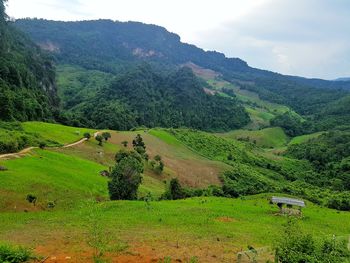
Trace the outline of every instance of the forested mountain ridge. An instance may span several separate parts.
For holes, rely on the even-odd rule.
[[[130,65],[144,61],[155,65],[158,71],[164,71],[191,62],[203,68],[214,70],[224,79],[243,89],[255,92],[263,99],[270,102],[286,105],[298,113],[310,119],[312,123],[310,131],[320,130],[324,127],[344,125],[344,118],[334,118],[325,114],[324,109],[335,111],[331,108],[338,104],[339,100],[350,94],[350,82],[344,81],[329,81],[317,79],[308,79],[300,77],[288,76],[264,70],[256,69],[248,66],[246,62],[237,58],[228,58],[223,54],[211,51],[205,51],[193,45],[182,43],[178,35],[168,32],[165,28],[154,25],[149,25],[137,22],[114,22],[110,20],[83,21],[77,22],[63,22],[38,19],[20,19],[15,22],[16,26],[31,36],[34,41],[44,49],[49,51],[56,57],[59,64],[65,64],[77,66],[90,70],[97,70],[102,72],[114,74],[127,71]],[[329,119],[333,119],[330,125]],[[347,118],[345,124],[349,124]]]
[[[42,53],[39,47],[34,44],[31,40],[11,24],[7,19],[4,6],[4,1],[0,0],[0,97],[0,120],[18,120],[22,121],[31,120],[45,120],[52,119],[55,114],[59,103],[56,89],[55,78],[55,70],[50,58]]]
[[[202,88],[207,84],[202,82],[186,67],[166,73],[160,73],[147,63],[131,67],[128,71],[116,75],[115,79],[111,84],[99,90],[91,99],[81,102],[70,109],[71,121],[77,120],[78,124],[85,126],[125,130],[144,125],[148,127],[187,127],[205,130],[222,131],[241,127],[249,123],[249,116],[236,99],[206,94]]]

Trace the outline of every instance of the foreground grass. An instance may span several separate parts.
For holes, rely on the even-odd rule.
[[[277,215],[277,207],[269,204],[268,199],[272,196],[266,194],[239,199],[232,199],[208,197],[174,201],[161,201],[148,203],[141,201],[127,201],[105,202],[96,205],[99,212],[95,214],[100,225],[102,233],[107,233],[111,238],[110,243],[117,243],[121,241],[128,243],[131,250],[141,243],[150,248],[155,248],[160,256],[173,256],[180,257],[186,255],[205,257],[198,248],[204,248],[208,250],[210,256],[215,255],[215,261],[233,260],[240,249],[245,250],[248,245],[255,247],[271,246],[280,234],[283,225],[286,221],[286,217]],[[82,204],[81,208],[67,211],[24,213],[0,213],[0,238],[9,241],[15,241],[21,244],[31,244],[36,246],[66,240],[61,249],[77,249],[84,247],[82,241],[87,241],[86,231],[91,227],[87,219],[91,214],[91,209]],[[308,203],[307,207],[303,210],[304,216],[300,221],[303,230],[318,237],[343,236],[350,233],[350,214],[319,207]]]

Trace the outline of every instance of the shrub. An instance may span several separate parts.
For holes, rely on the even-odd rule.
[[[177,178],[173,178],[170,182],[167,191],[163,194],[162,199],[174,200],[186,198],[186,193],[184,189],[182,187],[180,183]]]
[[[91,137],[91,134],[87,132],[85,133],[84,134],[84,139],[85,137],[88,141]]]
[[[47,146],[46,143],[47,142],[40,142],[39,144],[39,148],[42,149],[43,149]]]
[[[5,244],[0,245],[0,262],[13,263],[27,262],[28,261],[35,258],[30,250],[22,247],[16,247]]]
[[[300,228],[296,219],[289,218],[287,223],[284,228],[283,234],[277,244],[276,249],[276,262],[285,263],[315,262],[332,262],[336,263],[347,262],[350,258],[350,254],[346,246],[346,243],[338,240],[335,237],[331,240],[324,240],[321,242],[317,242],[312,235],[303,233]]]
[[[108,132],[104,132],[103,131],[102,136],[106,142],[107,141],[108,141],[109,138],[111,138],[111,134]]]
[[[132,200],[137,198],[137,191],[142,179],[141,173],[143,172],[143,166],[142,162],[132,156],[126,156],[120,160],[113,170],[111,174],[112,180],[108,182],[108,188],[111,201],[112,200]]]
[[[102,146],[103,138],[101,135],[97,135],[95,138],[97,142],[98,140],[98,145]]]

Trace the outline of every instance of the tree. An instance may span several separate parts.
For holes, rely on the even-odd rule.
[[[164,169],[164,162],[163,164],[162,159],[160,155],[157,155],[153,158],[155,159],[151,161],[151,165],[153,169],[154,167],[155,172],[159,173],[160,175]],[[156,167],[155,165],[158,163],[158,164]]]
[[[132,200],[137,198],[137,191],[140,184],[142,180],[141,174],[143,170],[143,166],[142,162],[131,156],[127,156],[119,161],[120,162],[116,165],[111,174],[112,180],[108,184],[109,195],[111,200]]]
[[[186,196],[185,192],[177,178],[172,178],[169,184],[169,186],[166,192],[163,196],[163,198],[173,200],[182,199],[186,197]]]
[[[115,161],[118,163],[123,159],[130,156],[136,159],[140,162],[142,163],[142,158],[140,154],[138,152],[134,151],[128,151],[124,149],[122,149],[116,153],[115,157]]]
[[[85,133],[84,133],[83,137],[84,135],[84,139],[85,137],[88,141],[91,137],[91,134],[87,132]]]
[[[125,147],[129,146],[128,145],[128,141],[122,141],[121,144]]]
[[[97,144],[100,146],[102,146],[103,139],[105,139],[100,135],[98,135],[95,137],[96,141],[100,142]]]
[[[160,162],[162,159],[160,155],[156,155],[154,158],[155,161]]]
[[[103,131],[102,136],[106,142],[107,141],[108,141],[109,138],[111,138],[111,134],[108,132],[104,132]]]
[[[146,149],[145,142],[144,144],[143,139],[140,134],[137,134],[137,135],[133,141],[132,142],[133,146],[135,150],[138,148],[143,148],[144,150]]]
[[[159,163],[159,170],[162,172],[164,169],[164,164],[161,160]]]
[[[157,163],[153,160],[151,160],[150,163],[151,167],[154,168],[156,164]]]

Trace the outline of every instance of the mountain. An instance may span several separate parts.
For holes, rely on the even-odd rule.
[[[0,120],[18,120],[22,121],[29,120],[43,120],[52,119],[59,104],[55,82],[55,70],[49,56],[44,54],[27,36],[22,33],[9,22],[6,19],[6,15],[4,11],[4,1],[0,0],[0,97],[1,104],[0,111]]]
[[[116,22],[109,20],[70,22],[51,21],[39,19],[20,19],[15,22],[16,27],[29,34],[34,41],[43,49],[55,56],[59,65],[69,65],[87,70],[95,70],[113,75],[119,73],[127,72],[130,66],[136,63],[145,62],[152,64],[159,71],[168,71],[189,63],[216,72],[218,78],[225,80],[241,89],[256,93],[263,100],[288,106],[295,111],[313,122],[316,116],[322,116],[316,121],[321,122],[328,117],[322,114],[324,108],[337,103],[342,98],[350,93],[350,82],[329,81],[318,79],[308,79],[300,77],[289,76],[249,67],[247,63],[238,58],[228,58],[223,54],[213,51],[205,51],[193,45],[182,43],[178,35],[168,32],[165,28],[154,25],[149,25],[137,22]],[[334,122],[336,126],[345,124],[339,119]],[[314,129],[323,126],[319,123]]]
[[[127,72],[118,74],[110,85],[100,89],[96,94],[89,99],[74,106],[71,111],[79,121],[81,125],[87,125],[92,127],[107,128],[119,130],[128,130],[135,127],[144,125],[148,127],[189,127],[204,130],[213,130],[218,131],[234,129],[246,125],[249,121],[249,117],[237,99],[223,96],[206,94],[203,88],[207,84],[202,82],[194,75],[190,69],[185,67],[162,74],[147,63],[130,68]]]
[[[334,80],[336,81],[350,81],[350,77],[345,77],[347,78],[340,78]]]

